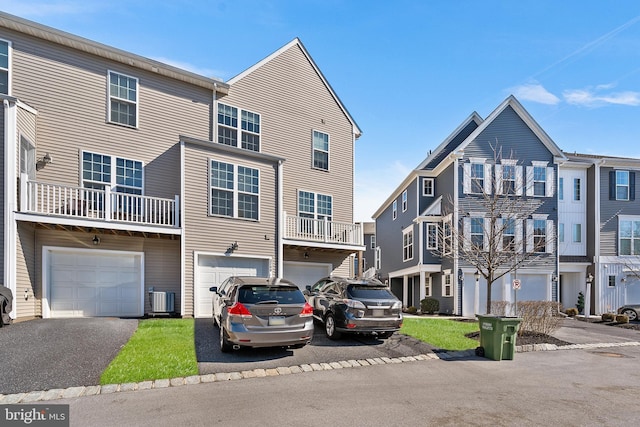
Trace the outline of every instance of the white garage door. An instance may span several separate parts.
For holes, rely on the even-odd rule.
[[[195,292],[194,317],[212,317],[212,296],[209,288],[212,286],[218,286],[230,276],[246,276],[269,277],[269,259],[239,258],[198,254],[197,259],[195,278]]]
[[[50,250],[48,258],[48,277],[49,313],[50,317],[87,317],[100,316],[135,317],[143,315],[142,253],[110,251],[86,251]]]
[[[332,264],[316,263],[284,262],[284,271],[283,278],[291,281],[298,285],[300,289],[304,290],[307,285],[312,285],[322,278],[330,275],[332,270]]]

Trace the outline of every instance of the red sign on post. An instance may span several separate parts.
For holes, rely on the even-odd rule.
[[[521,281],[518,279],[514,279],[512,285],[514,290],[519,290],[521,287]]]

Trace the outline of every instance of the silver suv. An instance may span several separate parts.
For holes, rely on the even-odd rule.
[[[312,316],[313,310],[298,287],[293,283],[284,279],[232,276],[219,287],[211,287],[210,291],[214,292],[213,322],[219,324],[219,336],[221,352],[227,352],[245,347],[276,347],[280,346],[296,348],[301,348],[311,341],[314,329]]]

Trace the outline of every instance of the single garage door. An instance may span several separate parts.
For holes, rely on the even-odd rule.
[[[332,271],[332,265],[323,263],[284,262],[284,272],[283,277],[295,283],[300,289],[304,290],[307,285],[312,285],[322,278],[330,275]]]
[[[48,286],[50,317],[92,317],[96,316],[137,317],[143,315],[142,253],[111,251],[93,251],[49,250],[48,255]]]
[[[197,254],[195,277],[195,292],[194,317],[212,317],[212,296],[209,289],[210,287],[219,285],[230,276],[246,276],[269,277],[269,259],[243,258]]]

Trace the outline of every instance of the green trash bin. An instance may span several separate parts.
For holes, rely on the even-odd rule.
[[[515,352],[516,337],[522,318],[488,315],[476,315],[479,321],[480,333],[480,346],[477,352],[487,358],[494,360],[513,360]]]

